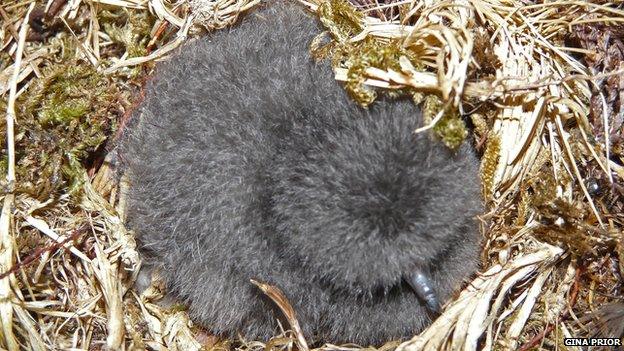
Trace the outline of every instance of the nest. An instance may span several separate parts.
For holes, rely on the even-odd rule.
[[[562,349],[563,338],[608,333],[600,306],[621,307],[623,259],[624,185],[624,8],[611,2],[503,0],[297,0],[318,16],[325,29],[311,44],[311,54],[318,59],[332,60],[336,78],[359,104],[369,106],[379,94],[408,94],[424,112],[427,124],[414,132],[435,134],[452,149],[473,133],[482,160],[481,177],[488,212],[482,216],[482,231],[485,237],[480,274],[444,308],[443,314],[430,327],[407,342],[391,341],[379,349],[421,350]],[[192,350],[220,348],[309,349],[297,326],[295,314],[277,288],[257,283],[286,313],[291,325],[268,343],[245,340],[219,340],[190,322],[183,306],[162,307],[163,283],[155,276],[149,289],[139,294],[134,288],[140,263],[133,235],[123,225],[125,179],[116,177],[110,149],[141,99],[142,89],[155,63],[193,36],[232,25],[243,12],[253,11],[260,0],[182,0],[173,4],[159,0],[104,0],[72,1],[4,1],[1,6],[0,107],[7,112],[2,127],[3,148],[0,169],[4,173],[0,233],[0,346],[5,349],[153,349]],[[322,345],[321,349],[352,350],[361,348],[354,345]]]

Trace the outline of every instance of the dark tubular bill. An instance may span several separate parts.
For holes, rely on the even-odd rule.
[[[430,311],[436,315],[440,313],[441,306],[438,298],[436,293],[433,288],[433,285],[430,279],[423,271],[417,270],[408,277],[408,282],[418,297],[427,307]]]

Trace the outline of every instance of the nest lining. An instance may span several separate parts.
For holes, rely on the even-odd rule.
[[[421,334],[403,343],[391,341],[380,349],[422,350],[463,349],[521,349],[561,347],[562,336],[582,336],[599,327],[600,319],[577,320],[586,311],[599,311],[598,306],[619,301],[622,287],[622,226],[624,219],[624,116],[624,46],[622,40],[624,13],[620,4],[564,0],[544,3],[530,1],[458,0],[445,2],[394,0],[300,0],[328,28],[310,47],[315,58],[332,60],[337,77],[356,101],[367,107],[380,94],[409,94],[423,109],[429,123],[415,132],[433,132],[451,148],[474,130],[477,150],[482,154],[482,181],[489,212],[483,215],[483,232],[486,237],[481,273],[445,310],[443,316]],[[1,107],[7,111],[2,134],[5,142],[0,168],[7,175],[0,226],[0,267],[4,273],[0,285],[0,343],[3,348],[43,350],[52,348],[167,349],[198,350],[202,348],[282,349],[309,348],[295,328],[267,342],[216,339],[190,322],[182,306],[162,307],[156,303],[163,295],[163,285],[158,279],[140,296],[132,287],[141,264],[132,235],[123,225],[123,181],[114,176],[114,160],[104,151],[115,141],[141,97],[142,87],[153,65],[189,38],[205,30],[218,30],[235,22],[241,12],[253,11],[259,0],[195,0],[179,2],[120,0],[72,2],[56,1],[2,3],[0,78]],[[263,287],[275,299],[294,325],[296,318],[275,287]],[[358,349],[354,346],[323,345],[320,349]]]

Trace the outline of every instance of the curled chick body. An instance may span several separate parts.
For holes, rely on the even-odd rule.
[[[217,335],[267,339],[277,333],[276,319],[283,318],[277,307],[250,282],[252,278],[281,288],[293,306],[306,337],[314,341],[378,344],[391,339],[411,337],[430,323],[435,305],[446,301],[477,268],[480,239],[476,217],[482,210],[478,180],[478,161],[467,144],[452,152],[425,133],[413,134],[423,123],[421,114],[410,101],[378,101],[367,110],[356,105],[334,79],[328,63],[313,63],[307,46],[319,31],[316,20],[294,5],[279,0],[271,7],[249,16],[231,30],[220,31],[183,47],[175,56],[158,66],[134,125],[120,149],[130,177],[128,225],[135,231],[148,263],[161,266],[169,292],[187,304],[192,318]]]

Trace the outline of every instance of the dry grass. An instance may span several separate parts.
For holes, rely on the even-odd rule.
[[[452,148],[473,129],[482,156],[482,179],[489,212],[483,216],[484,246],[482,271],[467,288],[445,307],[443,315],[429,328],[406,343],[390,342],[379,349],[424,350],[561,348],[563,336],[585,335],[578,317],[622,296],[624,200],[624,47],[622,41],[624,10],[614,3],[565,0],[544,3],[518,0],[351,0],[362,12],[358,14],[344,1],[297,0],[318,14],[327,29],[312,46],[313,55],[333,61],[337,78],[361,105],[373,103],[378,94],[409,94],[422,106],[429,123],[415,132],[434,132]],[[0,320],[0,347],[7,349],[152,349],[197,350],[204,348],[280,349],[308,348],[300,333],[288,331],[268,342],[217,340],[191,324],[182,308],[161,308],[157,302],[164,294],[159,280],[139,296],[132,286],[141,265],[132,234],[123,226],[124,199],[118,196],[127,183],[114,177],[114,160],[104,152],[125,124],[155,61],[164,57],[192,35],[229,26],[241,11],[252,10],[259,0],[194,0],[171,3],[160,0],[6,1],[1,4],[0,107],[6,111],[0,171],[7,174],[0,224]],[[288,303],[271,286],[263,288],[292,316]],[[322,350],[355,350],[356,346],[323,345]]]

